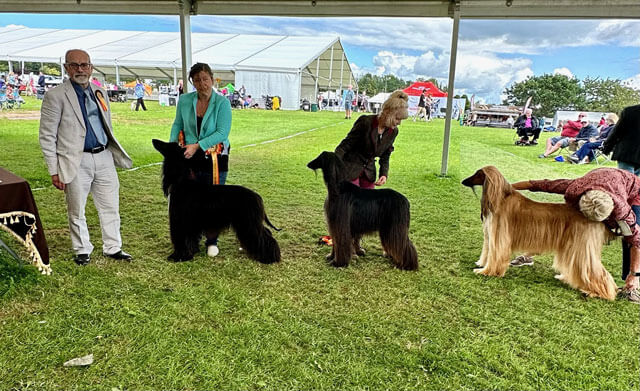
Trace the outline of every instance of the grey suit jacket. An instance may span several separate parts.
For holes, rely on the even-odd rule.
[[[76,176],[82,157],[86,132],[86,127],[76,93],[70,81],[66,80],[65,82],[46,93],[42,102],[39,132],[39,139],[41,147],[50,175],[58,175],[60,180],[64,183],[70,183]],[[132,167],[132,161],[122,147],[115,138],[113,134],[108,96],[103,89],[90,83],[93,92],[101,94],[107,106],[106,112],[98,102],[99,111],[102,116],[108,141],[108,148],[112,153],[116,167],[127,168]]]

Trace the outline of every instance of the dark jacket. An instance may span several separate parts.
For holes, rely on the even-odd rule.
[[[587,140],[590,138],[594,138],[598,136],[598,132],[597,128],[593,125],[591,124],[587,124],[581,128],[579,132],[576,136],[576,140]]]
[[[626,108],[621,112],[619,120],[603,144],[603,152],[606,153],[613,151],[612,159],[618,161],[629,163],[635,166],[640,166],[640,105],[634,105]]]
[[[379,176],[388,176],[390,154],[394,150],[393,143],[398,133],[397,127],[392,129],[387,128],[380,139],[378,135],[378,119],[377,115],[365,115],[358,118],[351,130],[338,146],[335,150],[336,155],[342,159],[345,165],[345,170],[344,175],[349,180],[355,180],[363,172],[368,180],[372,182],[376,181],[375,157],[379,157]]]
[[[527,120],[526,115],[523,114],[518,117],[513,126],[517,129],[521,128],[525,128],[526,118]],[[536,117],[532,115],[531,118],[531,129],[538,129],[539,127],[539,121]]]

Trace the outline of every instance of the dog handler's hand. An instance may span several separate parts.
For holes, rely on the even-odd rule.
[[[59,177],[57,174],[51,176],[52,183],[54,186],[55,187],[60,190],[64,190],[66,186],[65,185],[64,183],[60,181]]]
[[[385,176],[381,176],[374,184],[377,186],[381,186],[385,184],[387,180],[387,177]]]
[[[200,147],[199,144],[195,143],[197,144],[190,144],[185,146],[184,156],[186,159],[190,159],[197,151]]]

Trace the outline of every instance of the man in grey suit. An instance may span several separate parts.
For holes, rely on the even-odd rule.
[[[88,53],[78,49],[72,49],[65,54],[65,69],[70,78],[59,86],[47,92],[42,103],[39,136],[40,143],[53,185],[65,193],[72,246],[75,253],[75,262],[79,265],[87,265],[90,261],[90,255],[93,250],[85,218],[85,206],[89,191],[93,195],[94,203],[98,212],[102,233],[104,255],[119,260],[131,260],[131,256],[123,251],[120,233],[119,198],[119,182],[115,167],[128,168],[132,167],[132,161],[114,137],[111,122],[109,102],[105,90],[89,82],[93,69]]]

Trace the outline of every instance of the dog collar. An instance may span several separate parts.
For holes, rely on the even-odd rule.
[[[636,272],[635,271],[634,276],[639,277],[640,277],[640,272]]]

